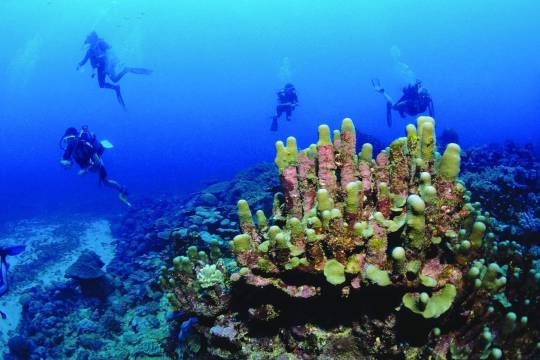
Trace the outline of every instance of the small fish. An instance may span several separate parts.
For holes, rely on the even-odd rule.
[[[4,312],[0,311],[0,317],[5,320],[7,319],[7,316]]]

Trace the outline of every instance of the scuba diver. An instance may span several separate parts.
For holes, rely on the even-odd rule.
[[[290,121],[290,118],[293,111],[298,105],[298,99],[294,85],[287,83],[283,89],[277,92],[277,97],[278,103],[276,107],[276,115],[272,117],[271,131],[278,131],[278,125],[277,120],[285,113],[287,121]]]
[[[118,198],[128,206],[132,207],[127,198],[127,192],[126,188],[115,181],[108,178],[107,172],[101,157],[104,151],[113,147],[113,146],[108,140],[98,141],[96,135],[90,132],[87,126],[83,126],[81,132],[73,127],[68,128],[65,132],[60,141],[60,146],[64,152],[60,163],[65,169],[69,169],[72,165],[72,159],[79,165],[80,169],[78,173],[81,176],[87,173],[88,171],[97,173],[99,177],[99,182],[118,191],[119,193]]]
[[[17,255],[21,253],[25,250],[25,245],[15,245],[13,246],[0,246],[0,296],[4,295],[9,289],[8,275],[9,265],[7,262],[7,256],[13,256]],[[1,316],[5,319],[5,314]]]
[[[391,111],[394,110],[398,112],[403,119],[406,115],[411,116],[415,116],[428,110],[430,116],[434,117],[434,111],[433,102],[429,93],[426,88],[422,87],[421,81],[417,80],[415,84],[406,86],[403,90],[403,95],[398,101],[394,103],[393,99],[388,95],[382,87],[378,79],[372,80],[372,84],[375,90],[383,95],[387,102],[387,124],[390,128],[392,124],[392,116]]]
[[[110,52],[111,46],[101,38],[100,38],[94,30],[86,38],[84,44],[88,46],[85,56],[78,64],[77,71],[89,61],[93,70],[92,79],[95,75],[94,71],[97,70],[98,83],[100,88],[105,88],[114,90],[116,94],[117,99],[121,106],[125,109],[125,104],[121,93],[120,85],[108,83],[106,77],[108,76],[113,83],[117,83],[122,77],[128,73],[148,75],[152,73],[152,70],[141,68],[124,67],[120,72],[117,72],[117,61]]]

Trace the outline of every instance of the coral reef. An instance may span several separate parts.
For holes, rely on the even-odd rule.
[[[239,174],[234,180],[214,183],[188,198],[161,198],[136,201],[140,206],[129,211],[114,228],[116,255],[107,267],[92,253],[84,253],[66,273],[67,277],[44,288],[33,287],[22,296],[23,322],[5,347],[4,359],[42,358],[109,359],[215,358],[240,359],[538,359],[540,264],[538,247],[528,247],[537,235],[538,161],[532,148],[512,145],[475,148],[464,152],[455,144],[450,144],[438,155],[432,118],[420,118],[418,126],[408,125],[406,135],[379,152],[380,145],[365,143],[348,119],[338,132],[321,126],[319,142],[300,152],[293,137],[277,145],[276,165],[260,164]],[[81,227],[78,223],[53,231],[56,240],[37,248],[43,263],[59,261],[54,255],[76,247]],[[41,270],[28,264],[17,266],[12,277],[18,283],[26,282]],[[21,237],[28,237],[25,230],[33,225],[15,229]],[[167,268],[162,260],[170,258]]]
[[[532,244],[540,235],[540,161],[531,144],[520,146],[513,143],[507,143],[503,145],[478,146],[465,151],[463,158],[463,170],[462,179],[472,194],[472,200],[481,202],[483,208],[491,214],[497,221],[494,225],[502,236],[524,243]]]
[[[183,357],[241,359],[246,358],[269,359],[352,359],[486,359],[491,358],[528,359],[538,356],[539,324],[535,315],[539,307],[538,288],[540,284],[538,261],[533,261],[516,242],[501,241],[492,231],[494,220],[475,203],[471,203],[471,195],[459,179],[461,158],[458,144],[449,143],[442,155],[436,152],[434,119],[420,116],[416,125],[407,125],[406,136],[394,141],[373,159],[371,144],[364,144],[356,154],[356,132],[351,119],[344,119],[341,130],[332,133],[326,125],[319,126],[319,142],[300,152],[293,137],[276,144],[276,162],[283,191],[275,194],[270,219],[260,210],[253,216],[248,200],[238,200],[239,235],[229,242],[236,261],[229,261],[217,252],[209,253],[192,248],[174,259],[171,267],[163,267],[160,282],[173,309],[199,320],[189,325],[193,332],[192,342],[188,345],[179,344]],[[517,291],[525,282],[529,287]]]
[[[0,357],[7,360],[20,359],[158,359],[169,358],[166,353],[173,354],[176,349],[167,347],[166,340],[172,337],[186,346],[197,346],[192,340],[194,320],[183,312],[167,312],[156,278],[160,272],[163,259],[196,245],[201,250],[206,249],[209,260],[219,258],[228,247],[227,243],[237,232],[236,196],[246,197],[262,208],[272,209],[272,189],[277,182],[274,178],[276,171],[272,164],[260,164],[238,174],[233,180],[216,183],[187,198],[168,197],[136,200],[138,205],[112,225],[116,249],[113,260],[105,267],[97,255],[90,252],[83,253],[66,272],[67,280],[61,277],[51,284],[43,287],[33,286],[19,299],[23,309],[22,320],[16,333],[1,351]],[[72,224],[65,223],[54,229],[54,238],[47,242],[36,240],[35,255],[41,267],[60,261],[59,255],[77,248],[80,234],[88,220]],[[216,284],[228,279],[226,273],[208,263],[197,279],[209,289]],[[43,268],[36,265],[15,265],[13,275],[16,283],[30,283]],[[27,229],[40,229],[33,223],[24,223],[11,230],[23,239],[33,236]],[[88,291],[87,285],[98,285],[97,291]]]

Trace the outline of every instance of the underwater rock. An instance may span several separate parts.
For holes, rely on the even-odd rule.
[[[104,264],[96,253],[92,251],[84,251],[78,258],[66,271],[65,276],[67,278],[73,278],[79,280],[94,280],[100,278],[106,274],[100,269],[104,266]]]
[[[218,200],[216,196],[211,193],[207,193],[205,192],[200,195],[198,199],[201,205],[206,206],[214,206],[218,204]]]
[[[96,332],[98,327],[97,326],[95,323],[88,319],[82,319],[78,324],[78,332],[81,333],[92,333]]]
[[[103,298],[113,291],[112,285],[110,279],[105,276],[105,272],[100,269],[104,266],[104,264],[96,253],[89,251],[84,251],[79,257],[65,272],[65,277],[73,279],[80,285],[82,293],[86,296]]]
[[[11,338],[10,338],[8,343],[9,351],[14,355],[21,359],[28,359],[32,352],[33,347],[31,343],[22,336],[16,336]]]
[[[92,334],[83,334],[85,335],[80,335],[78,338],[78,342],[80,346],[88,350],[95,351],[99,350],[104,346],[104,342],[97,336]]]

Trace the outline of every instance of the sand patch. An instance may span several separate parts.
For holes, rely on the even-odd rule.
[[[26,251],[17,256],[9,257],[11,288],[9,292],[0,298],[0,310],[7,314],[7,320],[0,319],[0,348],[6,346],[7,341],[20,322],[22,307],[19,302],[19,297],[29,289],[36,286],[48,286],[57,281],[65,281],[64,275],[65,271],[78,257],[85,250],[90,250],[98,254],[107,267],[114,256],[115,252],[109,221],[102,219],[89,219],[71,219],[65,222],[53,221],[47,221],[40,219],[24,220],[16,223],[9,227],[8,233],[0,237],[0,244],[26,244]]]

